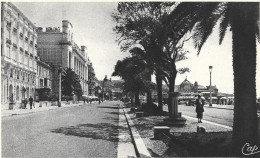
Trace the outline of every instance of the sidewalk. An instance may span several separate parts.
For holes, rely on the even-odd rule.
[[[163,119],[168,116],[153,116],[143,117],[137,118],[134,114],[130,112],[130,108],[124,108],[125,114],[128,122],[133,122],[133,125],[129,127],[131,131],[136,131],[137,134],[140,135],[139,139],[141,139],[144,144],[145,148],[149,151],[150,156],[140,156],[143,157],[168,157],[193,156],[182,152],[187,151],[174,142],[171,142],[174,146],[173,148],[169,146],[169,142],[170,138],[166,142],[162,139],[154,139],[154,132],[153,130],[154,126],[164,126]],[[170,137],[175,137],[179,139],[185,139],[186,144],[189,144],[189,141],[194,141],[197,136],[201,137],[203,142],[207,142],[217,137],[220,137],[228,141],[231,137],[230,136],[232,129],[233,128],[219,124],[209,121],[203,121],[203,123],[197,123],[197,119],[188,116],[184,116],[187,120],[186,125],[182,127],[170,127]],[[206,131],[205,135],[205,139],[203,139],[203,135],[197,135],[197,125],[205,127]],[[144,151],[143,146],[136,142],[141,141],[134,138],[133,142],[134,142],[138,151]],[[141,145],[141,150],[140,148]]]
[[[12,109],[14,110],[2,109],[1,112],[1,116],[3,117],[16,115],[20,115],[24,114],[40,112],[45,111],[56,109],[71,107],[76,106],[82,105],[85,103],[82,101],[76,104],[67,104],[66,101],[62,101],[61,103],[61,107],[55,106],[48,106],[36,107],[31,109],[30,110],[29,105],[27,109]]]

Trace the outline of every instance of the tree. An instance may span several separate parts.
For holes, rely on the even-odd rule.
[[[151,74],[150,73],[150,72],[145,70],[147,66],[145,61],[137,56],[131,56],[133,57],[128,57],[121,61],[118,61],[116,65],[115,64],[115,69],[112,75],[115,76],[120,76],[125,81],[123,87],[124,92],[133,92],[135,95],[135,104],[140,106],[139,95],[142,92],[146,92],[150,91],[151,86],[151,82],[148,80],[147,79],[147,75]]]
[[[67,103],[70,95],[71,97],[73,94],[73,93],[78,96],[81,96],[83,94],[82,89],[78,75],[70,68],[66,68],[64,69],[63,69],[61,73],[62,73],[61,79],[63,80],[61,81],[62,87],[62,94],[66,96],[67,96]]]
[[[174,3],[150,2],[139,2],[135,3],[131,2],[123,2],[118,4],[117,12],[113,13],[113,17],[117,24],[114,30],[119,36],[118,40],[121,45],[121,50],[124,51],[129,50],[129,48],[135,47],[139,46],[147,55],[142,55],[149,65],[152,71],[155,73],[158,93],[158,97],[159,107],[162,112],[162,80],[165,80],[167,84],[170,88],[168,89],[171,95],[174,91],[175,79],[178,72],[184,73],[190,70],[187,68],[183,68],[179,71],[177,69],[175,63],[176,61],[185,60],[184,55],[188,52],[184,53],[185,52],[180,53],[182,48],[175,49],[175,45],[172,41],[172,37],[168,35],[169,31],[168,26],[164,24],[164,18],[168,15],[171,8]],[[141,51],[136,51],[140,54]],[[169,101],[168,105],[171,106]]]
[[[233,135],[233,142],[235,154],[241,154],[241,149],[245,143],[249,143],[253,146],[259,144],[258,127],[256,101],[256,84],[255,80],[256,76],[256,37],[259,41],[259,3],[236,3],[227,2],[223,3],[182,3],[178,5],[165,22],[169,24],[171,31],[179,33],[179,36],[183,36],[187,31],[192,30],[195,48],[198,48],[198,53],[212,32],[217,23],[219,22],[219,44],[221,44],[225,35],[226,31],[229,27],[232,32],[233,61],[234,83],[234,112]]]
[[[95,84],[97,80],[94,69],[92,63],[90,63],[88,67],[88,82],[89,94],[92,94],[92,90],[96,89],[95,88]]]
[[[81,86],[79,77],[74,71],[74,75],[73,88],[74,93],[77,97],[79,100],[79,96],[80,98],[83,94],[82,86]]]

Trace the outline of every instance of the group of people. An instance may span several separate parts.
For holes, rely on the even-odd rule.
[[[31,110],[33,105],[33,101],[34,101],[32,97],[30,95],[30,97],[27,101],[27,98],[24,99],[24,106],[25,110],[28,102],[29,99],[30,108]]]

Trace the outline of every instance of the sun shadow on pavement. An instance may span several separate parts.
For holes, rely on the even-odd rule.
[[[118,131],[119,129],[128,130],[128,129],[121,126],[117,126],[109,123],[101,123],[97,124],[80,124],[76,126],[62,127],[55,129],[51,130],[51,132],[65,134],[63,135],[74,136],[83,137],[95,139],[101,139],[113,142],[118,142]]]
[[[98,108],[102,108],[115,109],[120,109],[118,107],[110,106],[98,106]]]
[[[105,112],[109,114],[119,115],[119,112]]]

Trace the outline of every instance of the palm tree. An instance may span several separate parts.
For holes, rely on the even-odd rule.
[[[131,56],[133,57],[128,57],[121,61],[118,61],[115,67],[115,69],[112,75],[113,76],[120,76],[125,82],[123,86],[124,91],[127,92],[132,92],[136,95],[135,96],[136,105],[139,105],[139,96],[140,92],[150,92],[150,87],[151,83],[149,79],[147,79],[147,76],[150,76],[150,69],[147,68],[147,64],[146,61],[141,58],[137,56]],[[151,103],[149,103],[151,99],[147,98],[147,103],[149,104]]]
[[[259,41],[259,3],[255,3],[249,2],[247,3],[227,2],[217,3],[180,3],[164,22],[169,24],[169,31],[176,39],[176,44],[180,37],[184,35],[188,30],[194,29],[192,31],[195,47],[199,52],[213,30],[215,25],[219,22],[219,36],[220,38],[219,43],[221,43],[229,26],[232,33],[233,59],[234,85],[234,95],[235,99],[233,131],[233,144],[235,148],[234,152],[239,152],[236,154],[241,154],[241,149],[245,143],[249,143],[253,145],[259,144],[257,116],[256,101],[256,84],[255,80],[256,76],[256,37]]]

